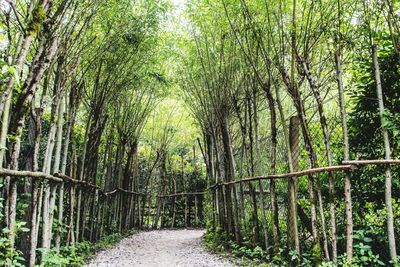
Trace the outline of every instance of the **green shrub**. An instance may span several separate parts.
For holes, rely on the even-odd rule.
[[[94,244],[87,241],[80,242],[75,244],[71,246],[61,248],[59,253],[54,249],[50,250],[46,255],[42,262],[39,266],[42,267],[79,266],[83,266],[86,261],[98,250],[110,248],[126,236],[131,235],[136,232],[132,230],[133,231],[128,231],[123,234],[117,233],[103,237],[100,241]],[[39,251],[42,249],[38,249]]]

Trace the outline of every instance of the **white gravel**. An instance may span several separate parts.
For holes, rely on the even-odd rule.
[[[106,267],[110,266],[123,267],[167,267],[171,266],[188,267],[198,267],[202,266],[213,267],[233,267],[233,264],[211,253],[204,248],[201,243],[201,238],[204,233],[204,230],[158,230],[160,231],[141,232],[124,239],[112,249],[98,252],[94,257],[86,266],[101,266]]]

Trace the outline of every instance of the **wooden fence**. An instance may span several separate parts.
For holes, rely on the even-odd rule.
[[[161,226],[158,222],[159,218],[153,211],[150,192],[136,192],[123,189],[118,187],[106,192],[100,187],[84,181],[78,180],[60,173],[50,174],[41,172],[21,171],[6,169],[0,169],[0,176],[5,177],[5,183],[18,182],[15,180],[31,179],[30,183],[33,188],[30,200],[30,215],[27,221],[28,233],[19,233],[18,230],[8,232],[8,238],[11,244],[10,249],[14,249],[15,245],[21,248],[21,244],[13,244],[18,235],[17,243],[23,242],[24,255],[27,259],[28,266],[34,266],[38,262],[42,261],[48,252],[52,249],[59,251],[61,246],[69,246],[84,239],[95,243],[103,236],[132,229],[168,227],[176,227],[175,218],[179,216],[184,217],[185,227],[200,226],[203,218],[203,192],[188,193],[187,192],[155,197],[162,200]],[[174,199],[173,210],[174,219],[172,225],[166,223],[167,214],[166,199]],[[5,216],[3,228],[17,225],[18,221],[10,221],[10,216]],[[181,212],[177,207],[177,198],[185,198],[185,208]],[[45,202],[50,210],[48,217],[42,212]],[[5,214],[10,214],[7,208],[10,199],[5,199]],[[62,186],[66,195],[59,195],[57,188]],[[50,196],[46,199],[44,191],[48,185]],[[41,253],[41,257],[36,256],[39,246]],[[5,195],[10,195],[7,191]]]

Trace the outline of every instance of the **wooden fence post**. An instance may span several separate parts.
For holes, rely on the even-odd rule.
[[[235,240],[238,245],[240,242],[241,237],[240,236],[240,226],[239,211],[237,197],[236,184],[233,184],[232,186],[232,190],[230,190],[232,194],[233,204],[233,220],[235,235]]]
[[[161,223],[160,221],[161,228],[164,228],[165,224],[165,202],[169,199],[166,197],[162,197],[161,200]]]
[[[36,259],[36,252],[38,236],[38,232],[36,231],[37,227],[37,225],[38,219],[37,221],[38,213],[38,204],[39,190],[39,186],[40,186],[38,181],[32,181],[32,196],[31,203],[32,211],[30,227],[30,245],[29,266],[31,267],[35,265]]]
[[[77,204],[76,215],[76,220],[75,237],[75,241],[78,242],[79,242],[80,223],[81,205],[82,193],[82,189],[80,188],[78,188]]]
[[[184,216],[185,226],[187,229],[188,225],[188,197],[187,195],[183,197],[185,197],[185,205]]]
[[[176,208],[177,210],[176,203],[176,196],[174,196],[172,202],[173,208],[172,206],[173,210],[172,219],[171,225],[171,228],[174,228],[175,227],[176,213]]]
[[[297,177],[290,177],[288,180],[288,222],[287,233],[288,245],[289,249],[300,253],[300,248],[298,232],[297,215],[297,196],[298,184]],[[294,172],[298,171],[299,167],[298,165],[299,149],[300,123],[300,119],[296,116],[290,117],[289,141],[289,145],[291,156],[291,161],[292,167]]]
[[[67,236],[67,245],[72,244],[72,246],[75,242],[75,233],[74,219],[75,201],[75,194],[76,190],[75,189],[75,185],[70,185],[69,204],[70,204],[69,221],[69,230]]]
[[[248,181],[249,191],[250,197],[252,205],[253,229],[253,242],[255,247],[258,244],[259,240],[259,231],[260,231],[259,227],[258,216],[258,208],[257,201],[256,190],[253,185],[253,183],[251,180],[249,183]]]
[[[194,195],[194,200],[195,216],[195,223],[197,227],[199,226],[199,222],[198,207],[198,196],[196,195]]]
[[[260,196],[260,207],[261,211],[263,228],[264,240],[265,250],[268,251],[269,249],[269,242],[268,231],[268,227],[265,210],[264,197],[264,191],[263,187],[262,182],[261,180],[258,181]]]

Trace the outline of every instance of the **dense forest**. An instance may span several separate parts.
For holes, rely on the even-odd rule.
[[[399,266],[400,200],[400,2],[395,0],[50,0],[0,0],[0,266],[81,266],[99,245],[113,243],[133,230],[190,227],[207,228],[203,243],[211,249],[243,259],[243,264],[273,266]]]

